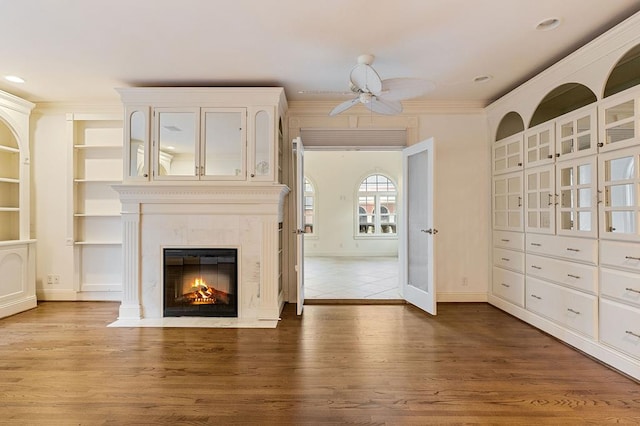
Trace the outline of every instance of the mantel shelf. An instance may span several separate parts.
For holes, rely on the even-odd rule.
[[[122,245],[122,242],[118,241],[78,241],[74,242],[74,245],[80,246],[99,245],[111,245],[115,246]]]

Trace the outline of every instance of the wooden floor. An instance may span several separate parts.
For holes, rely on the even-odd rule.
[[[379,306],[306,306],[303,318],[296,317],[294,306],[287,306],[277,329],[210,329],[106,328],[117,317],[117,303],[48,302],[29,312],[0,320],[0,424],[56,425],[135,424],[273,424],[284,425],[365,424],[423,425],[442,424],[572,425],[620,423],[640,424],[640,385],[611,370],[487,304],[438,304],[439,315],[433,318],[408,305]]]

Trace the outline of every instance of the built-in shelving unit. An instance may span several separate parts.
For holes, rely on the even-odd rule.
[[[123,129],[121,117],[104,114],[67,114],[69,143],[73,168],[72,172],[69,208],[71,212],[70,217],[68,241],[74,246],[74,290],[82,294],[79,299],[118,299],[122,288],[121,267],[121,228],[120,201],[117,193],[111,186],[122,182],[123,158]]]
[[[0,318],[35,307],[37,303],[35,293],[35,241],[30,238],[30,186],[29,121],[30,113],[34,105],[7,93],[0,92]]]
[[[640,30],[634,40],[637,46],[621,57],[611,73],[603,75],[602,87],[607,96],[601,99],[589,87],[573,81],[574,76],[567,76],[569,82],[552,89],[533,112],[529,129],[512,132],[499,128],[507,116],[513,117],[519,108],[517,90],[512,93],[501,118],[496,116],[493,121],[500,124],[494,133],[501,136],[491,147],[493,167],[493,262],[490,302],[545,331],[640,380],[640,139],[638,133],[640,122],[640,86],[619,82],[622,73],[631,83],[640,81],[639,69],[625,65],[640,61]],[[616,46],[598,46],[602,51],[601,61],[610,61],[609,54]],[[616,83],[622,90],[608,90],[610,75],[616,75]],[[525,156],[523,171],[519,169],[521,151]],[[519,101],[526,105],[530,98],[524,95]],[[524,229],[518,225],[520,217],[524,217]],[[524,193],[524,206],[517,202]],[[589,56],[589,64],[594,64],[593,56]],[[617,72],[618,65],[623,68],[624,73]],[[593,68],[607,68],[601,63]],[[545,80],[539,76],[536,85]]]

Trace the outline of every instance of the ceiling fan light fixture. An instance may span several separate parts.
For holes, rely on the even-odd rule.
[[[554,17],[550,18],[548,18],[541,21],[536,25],[535,29],[539,31],[547,31],[555,29],[559,27],[561,22],[560,18]]]
[[[361,103],[366,104],[370,103],[373,96],[371,93],[360,93],[359,98],[359,99]]]

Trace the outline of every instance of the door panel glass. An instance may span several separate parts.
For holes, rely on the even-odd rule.
[[[197,119],[195,112],[158,112],[159,116],[158,120],[159,126],[159,135],[158,139],[159,151],[159,157],[158,161],[159,167],[157,172],[159,175],[184,176],[196,176],[196,125]]]
[[[573,122],[568,123],[564,124],[561,127],[561,137],[565,138],[566,137],[573,135]]]
[[[635,166],[634,157],[630,156],[606,161],[605,166],[606,173],[605,180],[611,181],[615,181],[631,179],[635,176]]]
[[[428,154],[426,150],[407,157],[408,177],[408,198],[407,202],[408,208],[407,214],[408,222],[408,245],[407,250],[408,264],[407,275],[408,285],[427,292],[429,292],[427,259],[429,255],[427,234],[421,231],[428,228],[428,201],[423,191],[426,186],[412,185],[411,182],[428,182],[428,171],[425,166],[428,162]]]
[[[582,135],[584,136],[579,136],[577,139],[578,147],[578,151],[586,150],[590,148],[591,146],[591,136],[589,135]]]
[[[634,138],[635,133],[634,130],[634,122],[629,122],[623,124],[606,129],[606,140],[608,144],[622,141]]]
[[[565,187],[567,186],[571,186],[573,183],[573,168],[563,168],[565,169],[561,169],[561,186]]]
[[[141,111],[134,111],[130,117],[130,137],[129,144],[130,148],[129,155],[129,177],[144,176],[142,175],[147,172],[144,170],[145,164],[145,152],[147,128],[147,124],[145,118],[145,114]]]
[[[634,113],[634,102],[635,101],[631,100],[607,109],[606,108],[605,115],[605,123],[609,124],[629,118],[633,117]]]
[[[271,164],[271,154],[270,149],[271,145],[269,141],[269,114],[265,111],[260,111],[256,114],[255,121],[255,161],[254,168],[256,176],[264,176],[270,174]]]
[[[580,133],[591,130],[590,129],[590,122],[591,124],[590,116],[586,116],[577,120],[577,132]]]
[[[589,188],[582,188],[577,190],[577,199],[578,197],[577,207],[584,208],[590,207],[591,205],[591,189]]]
[[[607,200],[606,201],[606,206],[617,207],[632,207],[636,205],[634,186],[633,184],[627,184],[625,185],[613,185],[609,187]]]
[[[579,212],[578,213],[578,225],[577,229],[581,231],[585,231],[586,232],[591,231],[591,227],[592,213],[587,211],[581,211]]]
[[[577,172],[578,176],[578,183],[579,185],[583,185],[590,184],[592,180],[592,174],[591,165],[589,164],[585,164],[583,165],[579,165],[578,168]]]
[[[637,232],[636,212],[632,211],[611,211],[606,213],[607,218],[608,230],[609,232],[629,234],[636,234]]]
[[[241,175],[243,169],[242,146],[243,148],[242,133],[242,115],[238,112],[211,112],[209,111],[204,113],[205,126],[204,127],[205,132],[204,137],[205,169],[205,176],[237,176]]]

